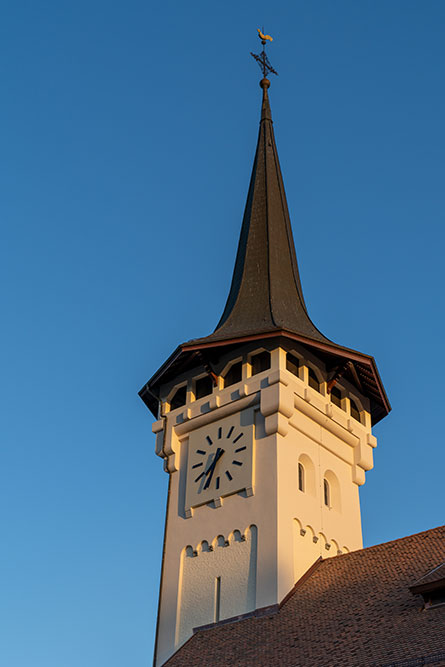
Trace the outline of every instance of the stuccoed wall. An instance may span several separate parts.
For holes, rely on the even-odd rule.
[[[162,457],[171,478],[157,642],[157,665],[161,665],[190,635],[192,628],[215,621],[215,577],[221,577],[221,619],[279,603],[317,558],[335,556],[339,552],[360,548],[362,544],[358,487],[365,481],[365,471],[372,467],[372,451],[377,442],[371,433],[369,402],[343,381],[343,391],[351,395],[361,408],[361,421],[354,420],[348,412],[333,404],[326,390],[326,371],[321,363],[306,350],[296,347],[292,352],[299,353],[302,364],[298,377],[286,369],[286,349],[271,348],[271,368],[252,377],[249,356],[255,349],[253,345],[229,356],[243,361],[242,381],[224,389],[221,379],[210,396],[197,400],[193,396],[194,373],[178,378],[177,383],[187,381],[187,403],[153,425],[157,437],[156,451]],[[223,498],[220,505],[213,503],[194,508],[188,517],[184,510],[187,455],[189,434],[195,429],[202,429],[233,414],[253,409],[255,416],[255,462],[252,494],[241,492]],[[298,490],[298,462],[299,458],[313,469],[313,482],[304,493]],[[323,476],[330,478],[332,490],[338,482],[338,497],[333,493],[331,507],[323,505]],[[316,368],[320,379],[320,392],[308,385],[308,367]],[[218,546],[213,542],[219,534],[229,540],[230,546]],[[246,542],[238,542],[232,538],[236,529],[247,536]],[[171,382],[165,389],[165,401],[176,389]],[[218,373],[222,373],[231,361],[223,357]],[[213,552],[202,549],[203,541],[214,547]],[[256,526],[255,541],[247,527]]]
[[[178,605],[178,631],[176,643],[180,645],[189,637],[195,627],[232,617],[255,609],[257,556],[257,533],[256,526],[251,526],[243,535],[237,530],[228,537],[218,536],[210,544],[203,542],[196,551],[190,546],[184,550],[181,557],[180,590]],[[220,576],[220,589],[219,608],[217,612],[216,578]]]

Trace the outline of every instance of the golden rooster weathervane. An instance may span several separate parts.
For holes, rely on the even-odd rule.
[[[268,73],[278,74],[275,70],[271,65],[267,57],[265,50],[265,46],[267,41],[273,42],[273,38],[269,35],[264,34],[263,31],[258,28],[258,35],[260,39],[263,46],[262,52],[258,55],[251,52],[252,57],[256,60],[260,67],[263,73],[263,78],[267,77]]]

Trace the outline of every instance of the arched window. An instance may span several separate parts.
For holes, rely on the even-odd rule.
[[[304,492],[305,490],[305,472],[304,467],[302,463],[298,463],[298,487],[300,491]]]
[[[298,377],[299,375],[299,370],[300,362],[298,358],[294,355],[288,352],[287,351],[286,360],[286,369]]]
[[[360,412],[356,404],[353,399],[350,399],[350,410],[351,416],[355,419],[360,422]]]
[[[330,507],[330,486],[328,480],[325,478],[323,481],[323,490],[324,502],[325,506]]]
[[[185,385],[177,389],[170,402],[170,410],[173,410],[186,404],[187,387]]]
[[[309,386],[319,392],[320,392],[320,383],[315,373],[312,369],[312,368],[308,367],[308,378]]]
[[[298,489],[310,496],[316,496],[317,491],[316,488],[316,482],[315,467],[313,461],[306,453],[302,453],[298,459],[297,473],[298,477]]]
[[[331,390],[331,401],[340,408],[342,408],[342,395],[340,390],[338,387],[334,386]]]
[[[241,381],[242,377],[242,362],[240,361],[235,363],[231,366],[227,372],[224,377],[224,387],[227,387]]]
[[[252,356],[251,358],[251,362],[252,376],[257,374],[270,368],[271,362],[271,357],[270,352],[264,351],[259,353]]]
[[[337,475],[331,470],[326,470],[323,475],[323,504],[331,510],[341,512],[341,495],[340,484]]]

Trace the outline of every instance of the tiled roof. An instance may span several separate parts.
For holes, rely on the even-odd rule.
[[[415,582],[411,588],[422,587],[429,584],[433,584],[437,582],[442,582],[445,578],[445,562],[444,562],[429,571],[423,576]]]
[[[261,617],[252,617],[232,623],[218,625],[206,630],[197,630],[190,640],[167,661],[168,667],[236,665],[311,667],[371,667],[410,667],[429,664],[445,666],[445,606],[424,611],[422,598],[411,594],[409,586],[445,560],[445,526],[390,542],[324,560],[297,584],[294,591],[275,613]]]

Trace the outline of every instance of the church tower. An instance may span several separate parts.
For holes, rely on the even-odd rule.
[[[163,459],[169,482],[156,640],[155,665],[162,665],[192,634],[194,628],[253,613],[259,615],[280,604],[315,561],[363,547],[358,487],[365,482],[365,471],[372,469],[375,439],[370,428],[391,410],[373,358],[329,341],[312,323],[303,299],[290,220],[276,146],[268,94],[269,79],[261,79],[262,101],[259,134],[230,291],[220,322],[212,334],[180,345],[139,393],[155,417],[156,454]]]

